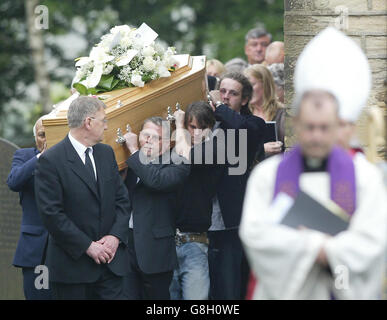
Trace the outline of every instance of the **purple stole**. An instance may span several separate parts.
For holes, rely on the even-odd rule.
[[[354,164],[349,154],[344,150],[338,147],[334,147],[328,158],[327,165],[327,170],[330,176],[330,198],[350,215],[352,215],[356,208],[356,188]],[[300,190],[299,185],[299,178],[303,170],[303,165],[300,145],[297,145],[289,152],[285,154],[283,159],[278,166],[275,184],[273,199],[281,192],[285,192],[291,197],[295,198]]]

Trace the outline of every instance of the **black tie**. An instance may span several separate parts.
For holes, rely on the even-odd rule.
[[[90,148],[87,148],[85,151],[85,166],[87,170],[93,179],[93,181],[96,181],[96,179],[92,163],[90,158],[89,155]]]

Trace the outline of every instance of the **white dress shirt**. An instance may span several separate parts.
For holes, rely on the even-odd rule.
[[[97,179],[96,168],[94,159],[93,154],[93,149],[92,147],[87,147],[85,146],[73,137],[69,132],[68,136],[70,141],[80,158],[84,165],[86,160],[85,150],[89,148],[89,155],[93,168],[95,176],[96,181]]]

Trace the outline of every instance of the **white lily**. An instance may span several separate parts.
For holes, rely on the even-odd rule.
[[[114,34],[106,34],[101,37],[101,41],[96,45],[99,47],[105,48],[105,51],[109,50],[109,49],[114,38]]]
[[[106,75],[110,74],[114,67],[112,64],[105,64],[103,67],[103,74]]]
[[[90,62],[91,61],[90,57],[82,57],[78,58],[78,59],[75,65],[76,67],[80,67]]]
[[[109,46],[109,51],[113,49],[113,48],[119,44],[120,44],[122,36],[120,32],[117,32],[114,37]]]
[[[111,55],[107,54],[104,48],[98,47],[93,47],[90,53],[90,58],[94,63],[95,65],[100,64],[102,64],[110,61],[114,59],[115,57]]]
[[[108,55],[105,50],[101,47],[93,47],[90,53],[90,57],[84,57],[80,58],[76,65],[77,66],[82,66],[89,62],[93,62],[94,66],[91,75],[89,75],[85,81],[82,81],[82,84],[86,85],[87,88],[92,88],[98,85],[99,82],[103,73],[104,68],[104,64],[114,59],[114,56]]]
[[[86,87],[89,88],[93,88],[97,86],[100,80],[103,73],[103,64],[96,64],[94,67],[93,71],[86,79]]]

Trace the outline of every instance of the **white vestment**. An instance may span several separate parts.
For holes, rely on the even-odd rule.
[[[272,202],[278,165],[281,161],[281,156],[274,156],[263,162],[254,169],[248,182],[240,228],[240,234],[252,271],[258,280],[253,299],[331,299],[331,292],[336,299],[381,299],[387,238],[387,194],[380,170],[367,161],[363,155],[356,155],[354,159],[357,198],[356,209],[350,221],[349,229],[333,237],[328,237],[322,233],[314,230],[296,230],[278,223]],[[300,188],[318,200],[330,199],[329,173],[303,173],[300,178]],[[321,246],[324,246],[331,271],[315,262]]]

